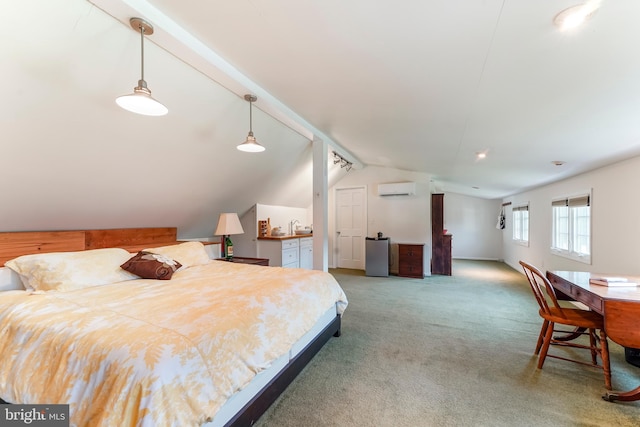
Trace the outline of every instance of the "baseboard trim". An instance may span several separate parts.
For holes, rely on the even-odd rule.
[[[487,261],[491,261],[504,262],[504,260],[499,258],[493,258],[475,257],[453,257],[452,259],[457,260],[455,259],[462,260],[468,260]]]

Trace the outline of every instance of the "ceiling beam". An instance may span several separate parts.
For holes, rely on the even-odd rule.
[[[319,139],[326,142],[342,155],[354,164],[354,168],[363,168],[362,163],[351,153],[292,110],[252,80],[158,9],[146,1],[142,0],[87,0],[106,13],[130,29],[130,17],[140,17],[151,23],[154,28],[154,37],[149,40],[233,93],[243,99],[245,94],[249,93],[258,96],[254,106],[311,141]]]

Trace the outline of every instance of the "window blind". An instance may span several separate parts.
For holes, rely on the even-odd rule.
[[[578,196],[573,197],[554,200],[551,203],[553,207],[562,207],[566,206],[573,207],[583,207],[590,206],[590,195],[582,195]]]
[[[574,197],[568,199],[568,206],[573,207],[583,207],[590,206],[590,196],[588,195],[583,195],[581,196]]]

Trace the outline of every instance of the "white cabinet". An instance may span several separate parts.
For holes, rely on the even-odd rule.
[[[276,240],[258,240],[258,258],[268,258],[270,261],[269,266],[275,266],[290,267],[295,268],[299,267],[299,238],[292,238],[294,239]]]
[[[309,237],[304,238],[299,238],[299,264],[300,268],[313,269],[313,238]]]
[[[269,258],[269,266],[277,266],[297,268],[313,269],[313,237],[303,237],[301,238],[271,239],[258,239],[258,250],[257,257],[262,258]]]
[[[282,266],[285,267],[295,268],[299,267],[299,239],[291,239],[282,241]]]

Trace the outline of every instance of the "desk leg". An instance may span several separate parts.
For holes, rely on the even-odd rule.
[[[608,343],[606,334],[605,330],[600,330],[600,348],[601,352],[602,364],[605,380],[605,388],[608,390],[612,390],[611,377],[610,361],[609,356]]]
[[[621,401],[635,401],[640,400],[640,386],[635,389],[627,392],[622,392],[610,391],[606,392],[606,394],[602,396],[603,399],[610,402]]]

